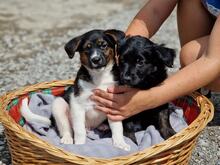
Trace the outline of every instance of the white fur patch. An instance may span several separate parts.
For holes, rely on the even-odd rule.
[[[94,108],[95,103],[88,98],[93,94],[92,91],[94,89],[98,89],[107,90],[108,87],[113,85],[117,83],[114,80],[114,78],[111,72],[112,68],[112,64],[109,64],[109,65],[104,68],[106,69],[101,69],[97,71],[96,69],[94,70],[89,69],[89,74],[91,75],[93,82],[89,82],[81,80],[78,82],[82,89],[82,91],[79,96],[75,97],[71,97],[72,106],[77,104],[80,105],[80,109],[86,111],[86,124],[87,128],[94,128],[98,126],[100,124],[106,119],[106,115],[103,112],[99,111],[95,111]]]

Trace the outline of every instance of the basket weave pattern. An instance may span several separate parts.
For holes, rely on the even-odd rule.
[[[56,147],[52,145],[47,142],[40,139],[34,135],[26,131],[9,116],[6,110],[8,105],[13,99],[24,96],[28,93],[35,91],[56,87],[64,87],[73,84],[73,80],[65,80],[61,81],[46,82],[37,84],[22,88],[18,90],[7,93],[0,97],[0,121],[4,125],[6,137],[8,142],[10,151],[12,156],[12,163],[21,165],[22,164],[85,164],[93,165],[94,164],[109,164],[113,165],[132,164],[150,164],[148,165],[157,164],[166,164],[170,165],[175,164],[187,164],[189,160],[199,134],[213,117],[214,112],[214,108],[212,104],[208,99],[201,95],[197,93],[193,93],[191,96],[197,103],[201,111],[197,118],[186,128],[182,130],[178,133],[162,143],[158,144],[139,152],[126,156],[117,157],[112,159],[103,159],[87,157],[74,154],[63,150]]]

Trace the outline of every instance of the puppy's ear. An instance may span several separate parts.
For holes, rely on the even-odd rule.
[[[64,48],[70,59],[72,59],[73,58],[76,51],[77,51],[81,41],[81,38],[83,37],[79,36],[77,37],[76,37],[71,40],[67,43],[65,44]]]
[[[154,50],[155,52],[158,56],[164,63],[167,67],[173,67],[173,63],[176,56],[175,50],[173,49],[168,48],[163,46],[164,45],[156,45],[155,47],[154,45]]]
[[[125,38],[125,33],[122,31],[114,29],[111,29],[104,31],[104,34],[108,35],[113,41],[114,43],[118,43],[123,39]]]

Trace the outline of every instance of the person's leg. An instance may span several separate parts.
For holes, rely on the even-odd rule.
[[[214,24],[215,20],[210,14],[204,7],[200,0],[192,0],[188,1],[184,0],[179,0],[178,4],[177,15],[178,28],[181,47],[182,47],[180,53],[180,60],[181,66],[182,68],[188,65],[196,60],[203,55],[206,50],[207,45],[209,36],[210,33]],[[217,78],[217,79],[206,86],[205,88],[215,91],[220,91],[220,78]]]
[[[178,29],[180,41],[181,46],[185,45],[188,42],[204,36],[209,35],[214,24],[214,20],[213,18],[202,4],[201,0],[179,0],[178,4],[177,13],[177,17]]]
[[[206,49],[209,37],[210,36],[206,36],[189,42],[182,47],[180,53],[180,63],[182,68],[188,65],[196,60],[200,57],[202,56]],[[219,92],[220,90],[220,78],[217,78],[217,79],[206,86],[205,88],[209,89],[213,91]]]

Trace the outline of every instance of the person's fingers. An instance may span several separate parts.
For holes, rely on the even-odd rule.
[[[117,115],[107,114],[107,118],[113,121],[121,121],[125,119],[126,118],[120,115]]]
[[[115,98],[116,96],[114,94],[105,92],[105,91],[97,89],[93,90],[93,91],[96,96],[98,96],[112,101],[116,99]]]
[[[113,109],[111,109],[107,107],[99,106],[98,105],[94,107],[96,108],[94,109],[107,113],[107,114],[116,115],[121,115],[120,111]]]
[[[106,107],[113,108],[117,108],[117,104],[116,103],[106,99],[98,96],[96,95],[92,95],[90,98],[91,100]]]
[[[96,105],[95,104],[94,109],[97,110],[101,111],[107,114],[109,111],[109,109],[105,107],[104,107],[101,105]]]
[[[127,86],[110,86],[112,87],[108,87],[107,91],[110,93],[123,93],[128,91],[132,89],[131,88]]]

